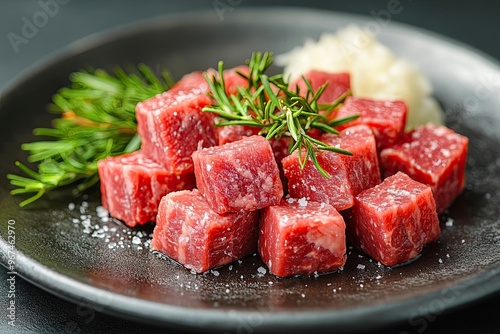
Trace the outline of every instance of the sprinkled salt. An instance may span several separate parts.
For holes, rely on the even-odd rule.
[[[438,260],[439,265],[440,264],[444,263],[443,262],[443,261],[440,257]]]
[[[75,209],[75,204],[73,203],[69,203],[68,205],[68,209],[72,211]]]
[[[375,278],[377,280],[379,280],[383,277],[381,275],[377,275]]]
[[[445,223],[446,226],[448,227],[452,227],[454,223],[454,220],[450,217],[448,217]]]
[[[301,198],[298,201],[299,206],[304,207],[308,206],[307,205],[307,201],[305,197]]]
[[[305,298],[305,294],[303,292],[301,295],[302,298]]]
[[[211,273],[215,276],[217,277],[221,274],[216,270],[211,270]]]
[[[357,269],[364,270],[366,266],[362,264],[358,264],[357,267]]]
[[[264,267],[260,266],[261,267],[257,268],[258,273],[262,275],[266,274],[267,271]]]
[[[139,237],[135,236],[132,238],[132,244],[137,244],[135,245],[141,244],[141,239]]]

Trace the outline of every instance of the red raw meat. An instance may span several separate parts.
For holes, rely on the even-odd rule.
[[[343,218],[332,206],[324,203],[309,202],[304,199],[294,199],[290,198],[281,201],[280,205],[267,207],[262,212],[260,223],[259,248],[260,255],[272,274],[283,277],[299,274],[308,274],[331,272],[344,266],[346,259],[346,248],[345,225]]]
[[[213,211],[197,189],[191,191],[181,191],[170,193],[161,200],[158,211],[157,224],[154,230],[151,245],[151,249],[161,252],[182,264],[187,268],[199,273],[224,265],[251,253],[257,251],[258,229],[258,211],[243,212],[220,215]]]
[[[351,152],[353,156],[345,155],[328,151],[324,151],[318,154],[317,158],[320,166],[331,176],[327,179],[321,174],[309,159],[303,169],[300,166],[297,151],[282,160],[285,175],[288,180],[288,190],[291,197],[298,198],[304,197],[308,200],[329,203],[339,211],[350,208],[354,203],[354,197],[360,192],[381,182],[380,174],[374,136],[369,127],[363,125],[359,125],[343,130],[339,135],[325,134],[321,137],[322,141],[332,146],[336,146]]]
[[[438,213],[442,213],[465,188],[465,170],[468,146],[468,139],[445,126],[429,125],[418,127],[403,136],[399,142],[392,147],[384,150],[380,153],[380,163],[386,174],[391,175],[401,170],[415,180],[429,185],[432,189],[436,202]]]
[[[307,73],[303,76],[310,82],[314,93],[324,84],[328,81],[328,85],[318,100],[318,103],[323,104],[328,104],[334,102],[341,96],[350,90],[350,77],[349,73],[330,73],[312,70]],[[308,89],[308,88],[302,77],[297,79],[288,86],[294,91],[297,85],[300,89],[299,94],[304,97]]]
[[[248,80],[243,77],[236,72],[239,72],[247,76],[249,75],[249,70],[248,66],[243,65],[235,68],[224,71],[224,78],[226,90],[226,94],[237,94],[238,90],[237,87],[240,86],[244,88],[248,87]]]
[[[103,159],[98,162],[102,203],[112,216],[123,221],[126,225],[133,227],[137,224],[142,224],[155,221],[158,207],[161,198],[169,192],[186,189],[191,189],[195,187],[195,178],[193,172],[176,175],[164,169],[164,167],[144,156],[143,152],[139,151],[129,154]]]
[[[356,119],[336,127],[339,131],[351,126],[362,124],[369,126],[372,130],[376,139],[378,152],[384,148],[392,146],[400,137],[404,131],[408,109],[406,103],[399,101],[377,101],[368,99],[353,97],[347,97],[343,106],[330,115],[330,119],[339,119],[355,115],[361,115]]]
[[[360,193],[355,199],[355,204],[352,210],[352,221],[346,222],[350,231],[349,236],[353,236],[355,246],[384,265],[391,266],[404,263],[418,256],[425,245],[438,239],[440,233],[439,222],[436,210],[436,205],[430,187],[412,179],[404,173],[400,172],[387,178],[381,184]]]
[[[213,121],[214,114],[202,112],[202,108],[211,104],[211,99],[206,95],[208,91],[208,85],[201,72],[195,72],[185,76],[169,90],[152,98],[137,104],[136,113],[139,134],[142,139],[142,149],[147,156],[160,163],[169,171],[173,173],[180,173],[192,171],[193,167],[191,154],[200,147],[209,147],[217,144],[217,135]]]
[[[261,128],[257,127],[246,126],[236,125],[224,126],[217,127],[218,137],[218,144],[221,145],[239,140],[245,137],[248,137],[253,135],[257,135]]]
[[[232,143],[200,150],[193,153],[194,169],[198,188],[203,194],[214,211],[220,214],[228,212],[249,211],[257,210],[267,206],[277,204],[283,196],[283,191],[278,168],[270,144],[263,136],[251,136]]]

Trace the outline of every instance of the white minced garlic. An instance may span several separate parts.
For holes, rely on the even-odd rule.
[[[338,30],[336,34],[325,33],[317,40],[307,40],[304,44],[276,57],[276,64],[284,67],[285,77],[292,81],[311,70],[315,70],[333,73],[348,72],[351,78],[351,88],[353,96],[378,100],[403,100],[409,105],[409,111],[407,121],[407,129],[412,128],[416,125],[430,123],[443,124],[443,112],[440,106],[432,96],[432,87],[429,81],[415,65],[404,59],[398,57],[390,50],[376,40],[375,36],[357,26],[349,26],[343,29]]]

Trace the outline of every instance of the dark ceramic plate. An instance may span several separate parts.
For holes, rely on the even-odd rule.
[[[242,332],[261,330],[300,332],[306,329],[345,331],[373,328],[404,320],[420,328],[428,316],[433,316],[479,299],[500,289],[500,134],[499,67],[495,62],[463,45],[423,31],[392,22],[385,27],[368,18],[344,14],[312,11],[302,9],[250,10],[239,9],[225,14],[222,21],[215,11],[160,19],[88,38],[67,48],[62,54],[31,70],[3,91],[0,102],[0,150],[2,158],[0,162],[0,241],[2,263],[7,264],[9,247],[7,236],[9,222],[15,226],[15,268],[19,274],[35,284],[61,297],[90,305],[101,311],[171,327],[181,327],[204,331],[238,330]],[[266,50],[281,53],[303,43],[306,38],[316,38],[323,32],[332,32],[351,23],[380,30],[379,39],[397,53],[416,63],[433,82],[436,96],[446,110],[446,124],[470,138],[470,154],[467,167],[468,182],[466,189],[442,219],[442,235],[439,241],[427,247],[420,258],[410,265],[388,269],[354,252],[349,255],[347,265],[342,272],[316,277],[276,278],[263,272],[264,266],[256,255],[202,275],[194,275],[169,260],[159,258],[148,251],[147,242],[151,227],[131,231],[115,221],[104,222],[98,217],[99,193],[97,189],[88,193],[88,199],[70,197],[69,192],[59,192],[23,210],[17,206],[21,199],[10,196],[5,174],[15,171],[14,160],[25,161],[27,155],[19,149],[21,143],[32,140],[31,128],[50,125],[51,116],[44,110],[52,94],[67,83],[68,74],[89,65],[104,68],[143,62],[155,68],[160,65],[171,69],[177,78],[188,72],[214,66],[222,58],[229,66],[241,64],[254,50]]]

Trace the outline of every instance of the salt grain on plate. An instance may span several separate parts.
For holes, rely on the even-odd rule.
[[[264,267],[260,266],[257,270],[259,274],[264,275],[265,275],[267,271]]]
[[[357,269],[364,270],[366,266],[362,264],[358,264],[357,267]]]

